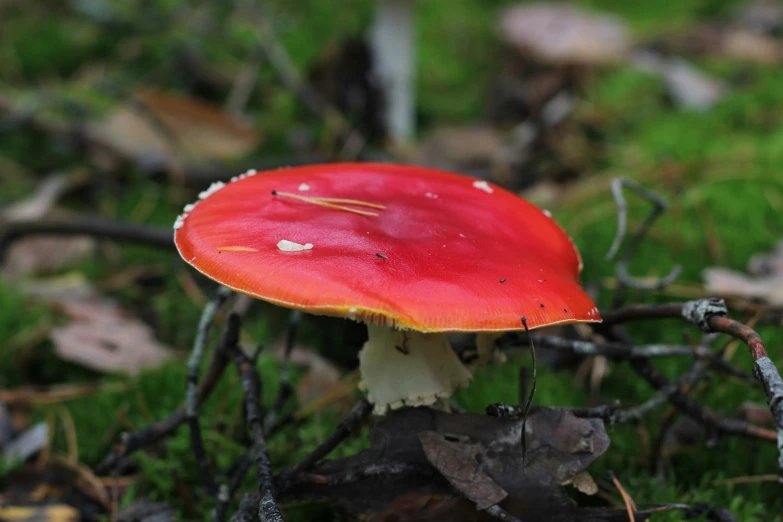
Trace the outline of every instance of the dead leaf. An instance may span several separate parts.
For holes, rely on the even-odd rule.
[[[73,237],[39,236],[19,239],[13,242],[6,253],[4,261],[0,267],[0,274],[10,281],[25,275],[55,272],[68,265],[83,259],[94,251],[95,241],[90,238],[77,236]],[[32,195],[27,198],[0,209],[0,228],[3,222],[33,221],[45,217],[60,198],[69,190],[83,183],[87,178],[84,171],[75,171],[68,174],[58,173],[50,175],[42,180]]]
[[[422,408],[403,408],[378,419],[371,432],[371,448],[354,456],[322,461],[312,471],[320,477],[317,484],[310,484],[304,496],[316,498],[330,497],[341,511],[361,520],[409,522],[436,520],[463,522],[483,520],[483,514],[477,514],[475,500],[466,500],[463,487],[485,504],[496,498],[498,491],[488,485],[490,493],[484,496],[471,490],[474,478],[485,484],[484,474],[508,495],[501,502],[502,509],[526,522],[548,522],[553,520],[628,521],[624,512],[593,512],[575,505],[560,484],[571,480],[607,449],[609,441],[600,420],[581,419],[564,410],[555,408],[535,408],[527,420],[526,436],[527,444],[526,466],[522,467],[521,420],[492,418],[485,415],[448,413]],[[377,473],[383,469],[400,470],[394,473]],[[348,476],[358,477],[347,484],[343,478]],[[361,474],[362,469],[373,470],[369,475]],[[329,485],[332,477],[337,484]]]
[[[12,522],[78,522],[81,518],[79,512],[71,506],[64,504],[58,504],[38,507],[14,506],[0,507],[0,519],[5,521]]]
[[[98,371],[119,372],[135,375],[141,369],[157,365],[170,356],[170,349],[155,338],[152,328],[123,310],[115,301],[100,296],[86,281],[82,274],[76,273],[51,279],[28,281],[19,288],[25,295],[44,301],[61,310],[70,318],[70,323],[52,328],[49,334],[57,354],[64,359]]]
[[[118,149],[130,157],[161,161],[173,158],[200,160],[222,160],[237,159],[250,153],[259,143],[259,136],[253,127],[224,112],[219,108],[192,97],[149,89],[144,89],[133,95],[136,101],[120,106],[104,121],[91,127],[91,131],[100,135]]]
[[[27,198],[10,205],[0,210],[0,221],[15,221],[34,220],[39,219],[46,215],[57,200],[66,192],[70,185],[69,175],[57,173],[47,177],[41,181],[34,194]]]
[[[54,328],[50,334],[56,353],[64,359],[98,371],[113,372],[122,372],[133,376],[141,369],[156,366],[170,356],[170,349],[155,338],[152,329],[146,324],[124,312],[114,302],[96,297],[91,299],[66,300],[59,303],[64,312],[71,317],[72,321],[64,326]]]
[[[783,58],[783,48],[778,41],[771,38],[748,31],[740,30],[728,31],[724,36],[722,48],[723,54],[728,58],[747,62],[765,64],[772,64],[779,63]]]
[[[96,243],[93,238],[75,236],[69,237],[39,236],[23,238],[13,242],[6,255],[5,261],[0,268],[0,274],[9,281],[32,274],[47,274],[59,271],[84,259],[89,256],[95,251]]]
[[[702,273],[705,283],[705,290],[708,294],[725,297],[742,297],[756,299],[761,299],[773,305],[783,305],[783,274],[755,277],[733,270],[722,268],[707,268]]]
[[[601,65],[618,62],[624,60],[630,48],[631,43],[627,27],[620,19],[610,15],[589,13],[569,4],[561,3],[535,3],[516,6],[503,11],[500,18],[499,25],[501,36],[506,43],[515,47],[541,61],[557,64]]]
[[[576,474],[570,482],[577,490],[584,494],[592,496],[596,494],[599,488],[590,474],[586,470]]]
[[[705,284],[705,290],[708,294],[726,297],[740,297],[754,299],[761,299],[773,305],[783,305],[783,242],[779,242],[770,253],[755,255],[749,261],[747,274],[734,270],[718,267],[713,267],[705,269],[702,274]]]
[[[783,240],[775,246],[772,252],[765,254],[753,255],[748,263],[748,272],[753,275],[760,276],[765,276],[783,273]]]
[[[632,62],[639,69],[659,75],[664,79],[671,97],[678,106],[695,110],[706,110],[710,108],[723,98],[727,90],[724,84],[702,72],[686,61],[678,58],[667,58],[650,51],[639,51],[634,54]]]
[[[509,494],[496,483],[482,470],[481,457],[482,452],[479,444],[467,442],[455,442],[447,440],[444,435],[434,431],[426,431],[418,434],[428,461],[446,478],[450,484],[467,498],[476,504],[477,510],[484,510],[501,502]]]

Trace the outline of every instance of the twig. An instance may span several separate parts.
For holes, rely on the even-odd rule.
[[[237,347],[233,347],[231,355],[239,370],[242,382],[246,415],[246,421],[251,431],[253,443],[253,453],[257,471],[260,498],[259,502],[258,515],[262,522],[285,522],[276,503],[272,478],[273,478],[264,432],[263,417],[260,404],[261,400],[261,384],[257,369],[249,358]],[[236,321],[238,316],[232,315]]]
[[[96,472],[103,473],[115,468],[123,458],[140,449],[150,445],[173,433],[187,418],[187,413],[184,405],[176,410],[167,418],[136,431],[123,433],[121,437],[120,447],[112,451],[97,467]],[[209,366],[203,378],[199,384],[197,395],[197,403],[201,404],[211,393],[222,375],[228,362],[225,346],[220,345],[214,352]]]
[[[288,326],[284,351],[280,369],[280,380],[278,388],[278,392],[272,407],[264,419],[264,429],[268,433],[277,422],[280,412],[291,393],[292,389],[290,382],[290,358],[296,339],[298,329],[302,314],[300,310],[293,310],[291,313]]]
[[[217,290],[215,296],[204,308],[199,322],[195,339],[187,367],[187,382],[185,411],[191,439],[191,444],[205,484],[210,494],[217,496],[218,490],[207,459],[197,415],[198,397],[198,381],[201,368],[204,357],[209,330],[218,311],[222,305],[232,293],[230,289],[220,286]],[[238,343],[239,330],[239,323],[229,321],[224,334],[224,340],[221,344],[229,350]]]
[[[671,400],[674,395],[681,392],[683,388],[692,386],[695,382],[704,377],[704,365],[697,361],[689,370],[673,383],[668,383],[660,387],[655,395],[638,406],[624,409],[619,408],[619,401],[610,405],[605,405],[589,408],[574,408],[569,410],[574,416],[585,418],[599,418],[610,424],[620,424],[638,420],[651,411]]]
[[[679,318],[688,320],[706,331],[726,334],[745,343],[755,362],[755,375],[761,382],[764,388],[777,433],[773,440],[777,439],[778,451],[778,471],[783,477],[783,382],[777,369],[769,358],[760,336],[751,328],[727,317],[725,305],[721,299],[708,299],[683,303],[671,303],[651,305],[634,305],[602,314],[604,322],[599,329],[606,332],[613,326],[629,321],[643,319]],[[674,394],[671,401],[687,414],[713,430],[766,439],[770,440],[770,432],[735,419],[722,419],[683,394]],[[659,389],[667,385],[669,381],[646,360],[636,360],[631,363],[652,385]]]
[[[170,228],[161,228],[116,221],[99,216],[59,216],[55,218],[47,218],[39,220],[22,221],[0,224],[0,261],[13,241],[24,237],[36,235],[54,235],[58,236],[81,235],[87,235],[101,238],[128,242],[160,248],[174,249],[173,232]]]
[[[783,380],[774,364],[769,357],[760,336],[750,327],[727,317],[724,302],[718,299],[711,299],[679,303],[670,303],[659,305],[638,305],[610,312],[603,316],[605,324],[610,325],[636,319],[649,318],[683,318],[708,331],[726,334],[745,343],[755,362],[755,375],[763,385],[778,435],[779,463],[779,471],[783,477]]]
[[[536,391],[537,377],[537,370],[535,346],[531,337],[526,318],[524,316],[520,319],[523,325],[526,333],[530,339],[530,346],[532,362],[532,370],[531,385],[528,397],[524,409],[522,419],[521,438],[523,469],[524,469],[526,462],[526,424],[534,396]]]
[[[677,356],[687,356],[708,361],[710,365],[739,379],[745,380],[752,379],[749,375],[736,367],[705,346],[693,346],[660,344],[642,345],[627,344],[619,342],[607,342],[599,343],[550,335],[533,334],[532,337],[539,349],[551,349],[584,356],[604,356],[614,360],[644,359]],[[513,332],[505,335],[500,344],[520,344],[519,333]]]
[[[371,415],[373,407],[371,403],[366,399],[361,399],[338,425],[335,431],[327,440],[322,443],[311,452],[290,468],[290,473],[296,473],[310,469],[310,468],[327,455],[352,433],[356,431],[361,424]]]
[[[628,188],[647,201],[652,204],[652,210],[640,227],[634,234],[617,263],[615,269],[619,284],[614,299],[616,307],[623,301],[626,288],[630,288],[646,290],[659,290],[671,284],[680,274],[682,267],[678,264],[664,277],[654,281],[647,281],[636,278],[629,273],[628,266],[639,245],[655,221],[668,207],[668,203],[658,194],[645,188],[633,180],[618,177],[613,179],[611,183],[611,189],[617,206],[618,226],[617,232],[606,258],[611,259],[618,253],[623,240],[627,233],[627,203],[623,194],[623,187]]]

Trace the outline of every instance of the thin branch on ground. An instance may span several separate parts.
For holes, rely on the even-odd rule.
[[[755,362],[754,374],[763,385],[777,434],[774,438],[778,446],[778,470],[783,478],[783,380],[774,364],[769,357],[760,336],[750,327],[727,317],[725,305],[721,299],[706,299],[681,303],[672,303],[630,306],[601,314],[604,321],[599,328],[604,332],[611,331],[612,327],[632,320],[676,318],[684,319],[696,325],[705,331],[726,334],[745,343]],[[674,394],[671,401],[687,414],[709,428],[723,432],[769,439],[769,430],[765,430],[734,419],[721,419],[714,413],[682,394]],[[668,385],[668,380],[646,360],[633,360],[632,364],[638,372],[656,388],[660,389]]]
[[[237,347],[233,347],[231,355],[239,371],[242,383],[246,421],[251,433],[253,444],[253,457],[256,464],[260,498],[258,505],[258,516],[262,522],[285,522],[275,500],[272,469],[267,447],[263,423],[263,416],[261,408],[261,396],[262,390],[260,378],[257,369],[251,360]],[[238,320],[238,316],[232,314],[230,320]]]
[[[187,382],[185,411],[190,434],[192,447],[205,484],[210,494],[217,496],[218,489],[207,459],[197,414],[198,399],[197,395],[199,375],[205,354],[209,331],[220,308],[233,292],[228,288],[220,286],[216,291],[215,296],[204,308],[198,325],[193,347],[187,365]],[[224,333],[225,342],[221,344],[226,346],[229,351],[238,344],[239,325],[230,321]]]
[[[187,412],[184,405],[176,410],[167,418],[134,432],[122,433],[120,447],[112,451],[97,467],[96,472],[104,473],[115,468],[123,458],[138,450],[155,443],[174,432],[177,428],[187,420]],[[197,404],[201,404],[210,395],[223,373],[229,361],[227,355],[225,342],[230,339],[229,335],[224,335],[221,343],[214,352],[208,368],[198,387],[196,395]]]
[[[553,335],[532,334],[532,339],[540,349],[550,349],[585,356],[604,356],[614,360],[644,359],[665,357],[680,356],[694,357],[698,359],[708,361],[711,366],[732,376],[744,380],[749,380],[750,376],[721,357],[720,354],[704,346],[669,345],[665,344],[637,345],[614,342],[594,342],[576,339],[570,339]],[[526,341],[517,331],[505,335],[498,344],[519,345]]]
[[[680,274],[682,267],[677,264],[665,277],[652,281],[648,281],[636,278],[630,274],[628,267],[638,247],[647,234],[652,225],[668,207],[668,202],[656,193],[645,188],[635,181],[624,178],[613,178],[611,185],[611,190],[617,206],[618,226],[617,232],[606,258],[611,260],[620,250],[621,245],[627,233],[627,203],[623,194],[623,188],[628,188],[648,202],[652,204],[652,210],[626,246],[620,258],[616,264],[615,271],[619,284],[614,299],[615,307],[620,305],[624,300],[627,288],[646,290],[660,290],[672,283]]]
[[[351,410],[339,424],[334,432],[322,443],[311,452],[290,468],[290,473],[295,473],[308,470],[319,461],[326,456],[335,448],[349,436],[356,431],[372,412],[373,407],[371,403],[365,398],[356,403]]]
[[[105,239],[121,241],[170,250],[174,250],[173,231],[169,228],[164,228],[121,222],[98,216],[59,216],[55,218],[46,218],[38,220],[20,221],[0,224],[0,261],[14,241],[28,236],[45,235],[63,236],[84,235]]]

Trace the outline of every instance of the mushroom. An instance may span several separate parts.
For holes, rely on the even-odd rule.
[[[474,363],[468,369],[448,344],[447,332],[479,332],[479,364],[491,359],[492,339],[502,332],[522,329],[522,316],[530,329],[555,324],[601,321],[597,308],[578,283],[581,261],[574,244],[548,213],[494,184],[440,170],[402,165],[348,163],[298,167],[259,173],[252,171],[204,191],[198,204],[188,205],[175,224],[175,243],[182,258],[203,274],[229,288],[272,303],[312,313],[348,318],[367,323],[369,337],[359,354],[360,370],[369,398],[380,415],[390,407],[433,405],[470,381]]]

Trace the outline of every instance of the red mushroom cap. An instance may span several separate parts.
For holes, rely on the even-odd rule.
[[[247,174],[203,192],[199,203],[188,206],[175,225],[175,243],[183,258],[203,274],[229,288],[283,306],[310,312],[351,318],[425,332],[519,330],[524,315],[530,328],[563,323],[601,321],[597,308],[578,283],[581,261],[574,244],[549,214],[512,193],[487,182],[439,170],[411,166],[357,163],[310,166]],[[301,250],[284,251],[287,241]]]

